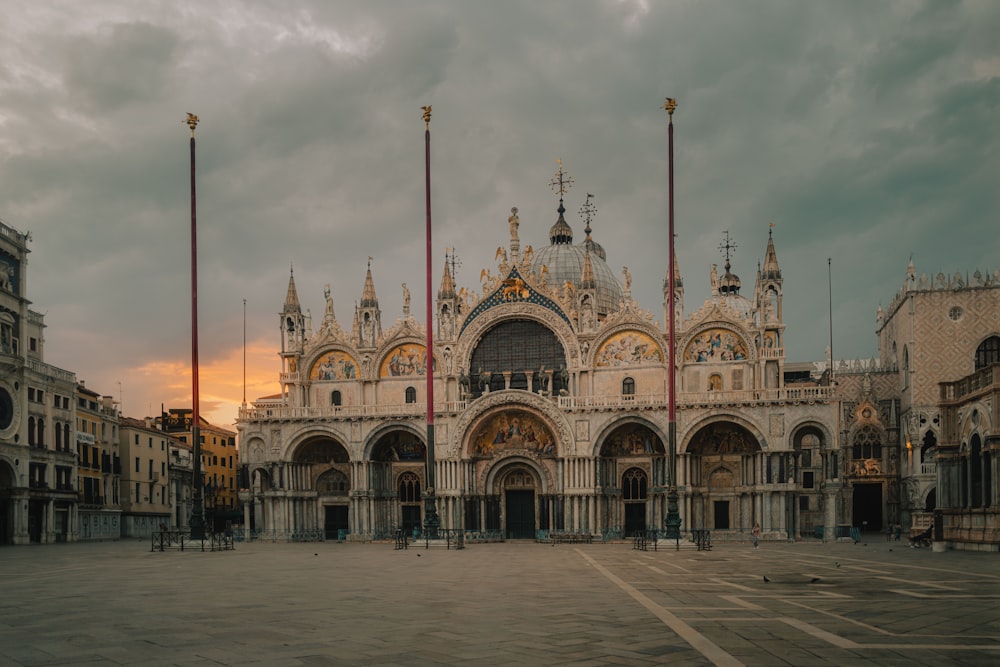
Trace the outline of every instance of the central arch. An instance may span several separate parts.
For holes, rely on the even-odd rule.
[[[753,524],[766,514],[761,495],[754,490],[761,482],[757,464],[762,448],[760,442],[746,427],[732,421],[716,421],[702,427],[694,433],[687,447],[691,494],[692,528],[705,528],[717,531],[738,531],[749,532]]]

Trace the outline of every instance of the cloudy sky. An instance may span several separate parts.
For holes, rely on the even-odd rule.
[[[89,387],[122,400],[125,415],[139,417],[190,404],[190,227],[187,112],[197,113],[201,411],[216,424],[231,425],[243,396],[244,298],[248,400],[278,391],[278,318],[292,265],[300,297],[319,325],[325,284],[331,283],[338,321],[349,328],[369,254],[386,329],[402,314],[402,281],[423,304],[424,189],[422,105],[431,104],[435,290],[447,245],[462,259],[458,282],[473,289],[506,236],[509,209],[519,207],[522,243],[543,247],[558,201],[547,186],[560,157],[577,184],[566,196],[567,219],[582,239],[579,211],[587,192],[595,194],[594,238],[605,246],[611,269],[631,268],[633,296],[660,321],[667,241],[667,136],[663,97],[675,97],[676,229],[688,313],[708,297],[708,274],[727,229],[737,246],[732,265],[749,293],[771,222],[785,283],[786,350],[791,361],[819,360],[829,340],[828,257],[832,260],[835,357],[875,356],[874,311],[899,289],[911,255],[919,275],[1000,269],[997,176],[1000,172],[1000,4],[990,0],[960,2],[638,1],[523,2],[139,1],[12,0],[0,17],[0,220],[33,236],[26,294],[46,319],[45,361],[76,373]]]

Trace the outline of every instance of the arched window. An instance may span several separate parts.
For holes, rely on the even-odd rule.
[[[40,448],[45,446],[45,426],[43,418],[39,418],[37,424],[37,441]]]
[[[405,393],[405,401],[407,404],[416,403],[417,396],[416,389],[412,386],[406,388]]]
[[[881,438],[877,429],[872,426],[863,426],[854,436],[852,451],[852,459],[877,459],[881,458]]]
[[[62,449],[62,429],[60,424],[56,421],[54,430],[55,432],[55,447],[58,452]]]
[[[646,472],[638,468],[630,468],[623,474],[622,483],[622,496],[624,501],[644,501],[647,496],[647,477]]]
[[[634,396],[635,392],[635,383],[634,379],[630,377],[626,377],[622,382],[622,394],[627,397]]]
[[[29,417],[28,422],[28,434],[29,446],[36,445],[35,434],[35,421],[34,417]]]
[[[469,367],[472,397],[479,397],[488,386],[490,392],[507,389],[504,373],[511,372],[511,388],[527,388],[527,381],[522,376],[527,370],[538,374],[543,368],[554,372],[551,389],[554,396],[562,389],[568,389],[568,373],[560,372],[567,367],[565,353],[559,340],[549,328],[538,322],[527,320],[511,320],[500,323],[485,333],[473,353]]]
[[[399,503],[418,503],[420,500],[420,480],[416,474],[412,472],[405,472],[399,477],[398,494]]]
[[[976,351],[975,364],[975,371],[995,363],[1000,363],[1000,336],[992,336],[980,344]]]
[[[923,464],[929,464],[934,462],[933,457],[932,448],[936,446],[936,437],[933,432],[929,430],[924,436],[923,443],[920,450],[920,462]]]
[[[63,424],[64,436],[64,450],[68,452],[70,449],[70,442],[71,444],[70,435],[70,424]]]
[[[342,405],[342,396],[340,391],[334,390],[331,394],[331,405],[338,406]]]

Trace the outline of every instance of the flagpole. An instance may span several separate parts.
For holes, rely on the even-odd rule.
[[[676,309],[675,302],[675,243],[674,220],[674,179],[673,156],[673,128],[672,117],[677,104],[674,98],[667,98],[663,108],[668,112],[668,232],[669,270],[668,274],[669,306],[669,363],[668,367],[669,385],[668,463],[670,477],[667,498],[667,515],[665,519],[666,538],[675,540],[679,544],[681,519],[679,515],[677,479],[676,406],[676,373],[677,361],[676,357],[675,320]]]
[[[427,406],[426,480],[425,499],[424,532],[426,538],[437,539],[440,526],[440,518],[437,513],[435,481],[435,473],[434,394],[433,314],[432,291],[432,246],[430,160],[430,138],[429,125],[432,107],[429,105],[422,107],[425,124],[425,189],[426,211],[426,290],[426,384]]]
[[[191,239],[191,308],[192,382],[192,425],[191,430],[193,469],[193,482],[192,513],[190,522],[191,538],[201,540],[205,538],[205,526],[203,500],[203,487],[201,476],[200,417],[199,408],[199,373],[198,340],[197,268],[196,185],[196,156],[195,130],[200,118],[188,112],[186,122],[191,131],[190,144]]]

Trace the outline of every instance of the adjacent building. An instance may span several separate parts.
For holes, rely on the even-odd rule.
[[[0,544],[48,543],[75,539],[77,520],[77,455],[74,447],[76,378],[73,373],[44,362],[44,316],[30,309],[27,294],[27,276],[28,236],[0,222]]]
[[[201,470],[203,478],[203,499],[207,526],[221,530],[227,521],[236,522],[241,520],[237,491],[239,463],[235,432],[212,424],[200,416]],[[158,423],[161,428],[182,443],[191,444],[192,414],[191,409],[170,409],[159,418]]]
[[[148,537],[151,533],[169,527],[172,522],[172,512],[170,502],[171,489],[168,474],[169,453],[176,444],[172,437],[157,428],[153,419],[140,420],[122,417],[120,431],[120,450],[124,464],[122,468],[122,483],[123,537]]]
[[[110,396],[103,396],[86,387],[82,382],[77,386],[76,399],[76,436],[78,508],[76,539],[81,540],[117,539],[122,535],[120,493],[121,463],[118,438],[119,418],[117,406]]]

